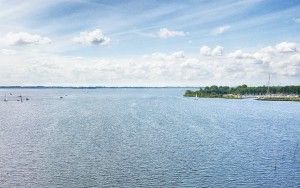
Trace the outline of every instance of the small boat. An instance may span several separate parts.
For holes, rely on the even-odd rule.
[[[27,96],[26,98],[26,101],[30,100]]]
[[[60,95],[60,99],[63,99],[62,95],[61,97]]]

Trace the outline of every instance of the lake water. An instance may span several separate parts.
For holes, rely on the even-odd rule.
[[[172,89],[22,89],[0,90],[1,97],[0,106],[0,187],[300,187],[300,102],[276,102],[251,100],[201,99],[197,100],[181,97],[185,89],[172,88]],[[22,102],[13,101],[3,102],[4,92],[19,95],[29,96],[31,100]],[[58,98],[66,95],[62,100]]]

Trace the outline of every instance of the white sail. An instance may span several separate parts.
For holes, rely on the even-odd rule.
[[[5,95],[4,101],[7,102],[8,100],[6,94]]]

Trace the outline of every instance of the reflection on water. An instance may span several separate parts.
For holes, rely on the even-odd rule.
[[[211,187],[300,187],[300,103],[294,102],[272,102],[248,100],[202,99],[197,100],[181,97],[185,89],[101,89],[89,90],[55,89],[25,89],[23,90],[0,90],[0,96],[10,92],[30,96],[30,100],[22,103],[16,101],[0,102],[0,187],[111,187],[115,186],[132,187],[146,186],[151,187],[174,187],[178,186]],[[62,100],[58,98],[64,96]]]

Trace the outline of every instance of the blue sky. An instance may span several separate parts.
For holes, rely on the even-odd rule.
[[[198,0],[163,0],[134,0],[130,1],[120,0],[56,0],[46,1],[30,0],[26,1],[18,0],[0,1],[0,46],[2,59],[0,77],[6,75],[9,69],[15,74],[10,81],[2,81],[2,85],[13,84],[80,85],[203,85],[212,83],[233,85],[240,84],[237,80],[251,84],[263,84],[264,82],[256,78],[269,72],[274,75],[274,84],[299,84],[299,54],[298,50],[300,23],[300,1],[294,0],[234,0],[220,1]],[[169,80],[164,76],[151,73],[143,78],[128,72],[152,72],[163,65],[173,66],[180,65],[174,72],[166,72],[175,78]],[[221,53],[217,55],[213,53],[203,54],[200,49],[205,46],[213,49],[218,46],[222,47]],[[32,61],[39,62],[42,58],[44,63],[34,64],[37,74],[33,76],[32,69],[33,65],[29,63],[25,65],[19,61]],[[253,54],[247,58],[233,57],[232,53],[238,51]],[[257,53],[262,53],[262,48],[273,46],[272,57],[270,52],[263,57]],[[244,75],[226,76],[228,69],[242,71]],[[122,76],[115,76],[121,74],[116,70],[110,74],[105,70],[120,67],[127,70],[122,72]],[[180,60],[170,58],[178,52],[182,52],[184,57]],[[102,74],[112,78],[104,81],[100,76],[89,77],[93,74],[97,75]],[[68,68],[75,60],[79,66],[78,70]],[[185,66],[190,62],[195,60],[200,62],[187,66],[192,70],[187,71]],[[162,67],[158,72],[166,73],[165,68],[172,71],[173,67]],[[260,75],[255,75],[251,72],[254,67],[259,69]],[[44,80],[37,79],[44,73],[49,78]],[[211,82],[200,80],[209,75]],[[283,42],[284,49],[275,47]],[[163,56],[159,60],[155,59],[157,54]],[[276,70],[286,67],[286,72]],[[262,61],[261,66],[257,67],[258,61]],[[26,71],[17,70],[22,66]],[[99,72],[89,72],[90,68]],[[14,62],[14,65],[8,64],[7,61]],[[225,76],[226,82],[219,78]],[[289,62],[283,61],[291,58]]]

